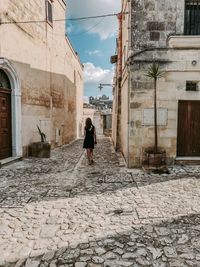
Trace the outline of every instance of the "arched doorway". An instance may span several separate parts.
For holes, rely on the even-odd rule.
[[[0,69],[0,160],[6,158],[11,157],[12,155],[12,130],[11,105],[11,85],[8,77],[4,71]]]
[[[0,84],[1,100],[0,104],[1,114],[1,120],[0,131],[3,132],[0,136],[0,151],[2,151],[0,155],[0,160],[11,156],[15,158],[22,156],[22,134],[21,119],[22,115],[21,110],[21,89],[20,80],[18,74],[16,70],[9,60],[0,57]],[[7,122],[9,124],[8,129],[3,128]],[[5,147],[7,142],[7,150]],[[7,152],[3,152],[4,148]]]

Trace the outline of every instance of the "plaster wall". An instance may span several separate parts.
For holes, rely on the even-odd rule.
[[[0,26],[0,57],[5,58],[13,65],[19,77],[21,88],[22,118],[22,139],[24,155],[28,153],[28,145],[33,141],[39,141],[36,125],[40,125],[42,129],[46,134],[53,147],[67,143],[79,136],[83,119],[83,67],[76,52],[74,50],[65,34],[65,21],[53,21],[52,25],[46,21],[46,14],[45,1],[41,0],[33,0],[27,1],[23,0],[5,0],[0,5],[0,17],[2,22],[39,21],[43,22],[2,24]],[[53,1],[53,20],[60,19],[65,19],[66,6],[62,0]]]

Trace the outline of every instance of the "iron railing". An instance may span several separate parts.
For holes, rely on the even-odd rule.
[[[185,31],[184,29],[185,35],[200,35],[200,0],[185,0]]]

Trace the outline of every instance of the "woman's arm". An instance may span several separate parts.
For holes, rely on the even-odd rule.
[[[96,133],[96,129],[94,127],[94,143],[97,144],[97,138]]]

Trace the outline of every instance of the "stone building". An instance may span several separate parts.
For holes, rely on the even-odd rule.
[[[0,159],[17,156],[27,156],[30,143],[40,140],[37,128],[37,124],[47,136],[47,140],[51,143],[52,147],[60,146],[73,140],[81,134],[82,126],[83,104],[83,67],[77,55],[65,34],[65,24],[66,2],[62,0],[4,0],[0,2]]]
[[[112,110],[112,106],[113,102],[108,96],[104,95],[97,97],[90,96],[89,99],[89,104],[94,105],[96,109],[101,110],[108,110],[108,109]]]
[[[129,167],[141,166],[143,159],[145,148],[152,146],[154,141],[153,112],[153,82],[145,76],[149,66],[155,61],[160,65],[162,71],[164,71],[164,76],[158,80],[158,134],[158,145],[166,150],[167,160],[168,163],[173,163],[175,159],[198,159],[200,156],[200,114],[200,0],[181,0],[177,1],[167,0],[122,0],[122,12],[119,16],[119,30],[117,64],[116,68],[115,81],[113,111],[113,140],[116,148],[121,150]]]

